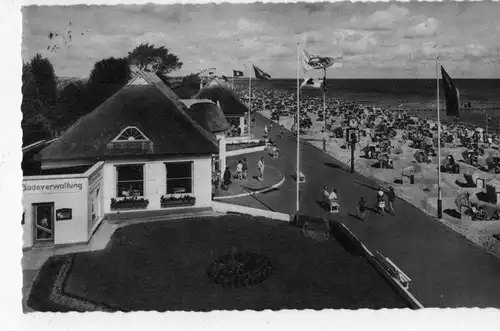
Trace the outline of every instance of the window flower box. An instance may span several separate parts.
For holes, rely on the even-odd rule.
[[[162,209],[163,208],[177,207],[184,206],[191,206],[195,205],[196,199],[197,198],[191,195],[186,195],[174,196],[176,195],[167,196],[163,195],[160,200]]]
[[[111,201],[111,210],[118,210],[139,209],[145,209],[149,205],[149,201],[147,199],[141,198],[133,197],[131,198],[126,198],[119,200],[112,198]]]

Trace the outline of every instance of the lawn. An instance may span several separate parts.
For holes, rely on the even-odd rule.
[[[117,307],[127,311],[144,310],[191,310],[198,311],[221,310],[308,309],[343,308],[347,309],[368,308],[406,308],[405,303],[390,286],[363,258],[349,253],[335,240],[320,242],[303,236],[302,230],[273,220],[236,215],[227,215],[222,217],[185,219],[177,221],[159,222],[133,225],[117,230],[107,248],[103,251],[80,253],[76,255],[64,289],[67,294],[86,298],[91,301]],[[233,248],[266,255],[276,271],[259,285],[244,288],[228,289],[214,283],[207,275],[207,269],[214,260],[229,253]]]

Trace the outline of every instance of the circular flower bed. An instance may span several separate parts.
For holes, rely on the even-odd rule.
[[[209,267],[207,271],[207,274],[215,283],[227,288],[235,288],[252,286],[261,283],[271,275],[275,270],[270,261],[265,255],[248,252],[233,251],[228,254],[220,257],[213,262]]]

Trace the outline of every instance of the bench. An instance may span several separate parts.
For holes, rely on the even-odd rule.
[[[395,279],[407,290],[409,290],[411,281],[411,278],[408,276],[400,269],[389,259],[385,257],[377,251],[375,257],[376,259],[381,265],[390,275],[391,277]]]

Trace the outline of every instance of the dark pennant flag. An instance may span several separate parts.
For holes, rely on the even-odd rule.
[[[271,76],[260,69],[254,65],[253,66],[255,73],[255,75],[257,79],[261,79],[270,80],[271,78]]]
[[[460,103],[459,98],[459,91],[455,86],[451,78],[441,65],[441,70],[443,81],[442,83],[444,91],[446,103],[446,116],[454,116],[459,117],[459,107]]]
[[[222,75],[222,79],[226,82],[228,82],[228,78],[226,76]]]
[[[243,71],[233,70],[233,77],[240,77],[244,76]]]

